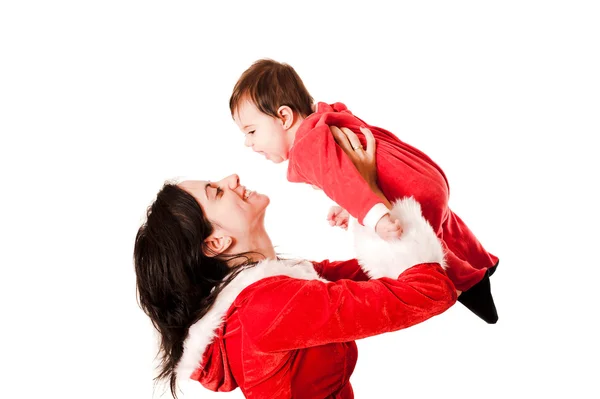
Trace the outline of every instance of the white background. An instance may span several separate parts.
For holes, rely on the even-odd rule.
[[[238,172],[243,184],[271,196],[266,224],[280,253],[317,260],[352,258],[351,238],[324,222],[330,200],[308,186],[285,182],[285,164],[276,166],[247,150],[229,114],[228,99],[236,79],[256,58],[269,57],[293,65],[317,101],[342,101],[364,121],[386,128],[428,154],[445,170],[451,185],[451,205],[501,263],[491,282],[501,320],[494,326],[486,325],[458,304],[445,313],[411,329],[359,341],[359,360],[352,380],[357,398],[413,398],[598,397],[598,322],[598,148],[600,97],[600,15],[594,1],[412,2],[389,4],[372,0],[354,5],[347,2],[250,2],[62,1],[34,2],[13,0],[0,4],[0,168],[2,187],[0,214],[1,398],[152,398],[155,337],[148,319],[137,306],[132,261],[133,240],[147,207],[165,179],[185,175],[214,180]],[[196,384],[185,384],[182,397],[200,398],[218,397]],[[239,390],[219,397],[241,398]]]

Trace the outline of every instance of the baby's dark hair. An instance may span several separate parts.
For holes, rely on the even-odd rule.
[[[262,113],[278,118],[277,110],[282,106],[287,106],[305,118],[312,113],[313,98],[307,90],[298,74],[290,65],[269,59],[262,59],[255,62],[243,73],[236,83],[229,101],[230,110],[232,117],[242,101],[249,98]]]

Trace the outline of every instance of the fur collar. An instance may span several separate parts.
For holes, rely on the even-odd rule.
[[[185,379],[189,378],[195,370],[202,366],[202,358],[206,348],[214,341],[215,333],[224,321],[224,317],[235,300],[244,289],[257,281],[270,277],[282,275],[298,279],[311,280],[318,279],[323,281],[315,270],[312,263],[307,261],[287,260],[266,260],[242,271],[222,290],[210,310],[198,321],[189,328],[188,335],[184,343],[184,352],[176,368],[178,378]]]

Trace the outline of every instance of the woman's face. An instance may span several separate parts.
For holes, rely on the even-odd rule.
[[[237,175],[231,175],[217,182],[203,181],[185,181],[179,184],[180,187],[195,197],[202,208],[208,220],[219,229],[238,239],[258,229],[264,228],[263,224],[265,211],[270,201],[266,195],[260,194],[247,189],[241,185]]]

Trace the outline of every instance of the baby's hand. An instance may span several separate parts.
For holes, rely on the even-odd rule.
[[[398,220],[393,220],[390,215],[391,214],[386,214],[380,219],[376,225],[375,229],[378,235],[384,240],[388,240],[400,237],[403,231]]]
[[[328,220],[331,226],[338,226],[345,230],[348,230],[349,213],[340,206],[332,206],[329,211],[327,216],[327,220]]]

